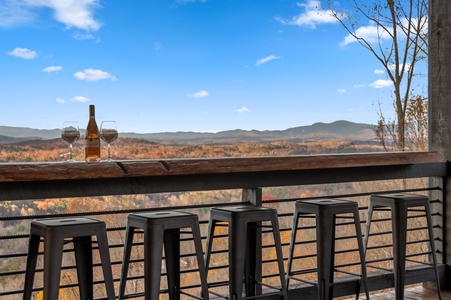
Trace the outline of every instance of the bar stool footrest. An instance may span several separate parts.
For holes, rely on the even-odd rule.
[[[315,269],[309,269],[303,270],[291,271],[289,276],[296,275],[300,275],[313,273],[317,272],[317,271],[316,267]]]
[[[423,265],[432,266],[433,266],[433,263],[429,262],[425,262],[417,260],[410,259],[406,259],[406,262],[409,262]]]
[[[274,293],[267,293],[259,295],[251,296],[244,296],[241,298],[246,299],[257,299],[269,297],[274,296],[281,296],[279,291]]]
[[[209,293],[221,298],[226,299],[228,299],[231,298],[222,294],[216,293],[218,292],[210,291],[209,292]]]
[[[338,269],[334,269],[334,271],[338,273],[342,273],[348,275],[356,277],[358,277],[362,278],[362,275],[360,274],[350,272]]]
[[[180,294],[182,294],[190,297],[196,299],[201,300],[205,298],[201,297],[185,292],[182,290],[180,290]]]
[[[372,268],[388,272],[393,272],[393,269],[380,267],[378,266],[374,266],[370,264],[367,264],[368,269],[369,268]]]
[[[256,284],[269,288],[275,290],[282,291],[282,288],[273,286],[259,281],[255,281]],[[266,293],[265,295],[267,295]]]
[[[289,279],[295,280],[299,282],[300,282],[314,286],[316,286],[317,288],[318,284],[319,283],[315,282],[306,280],[298,278],[293,276],[289,276]]]

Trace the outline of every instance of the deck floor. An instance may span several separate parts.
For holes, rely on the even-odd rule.
[[[433,289],[422,287],[424,286],[417,286],[413,287],[410,287],[405,290],[405,295],[404,300],[435,300],[439,299],[437,291]],[[371,300],[387,300],[396,299],[394,291],[391,290],[383,293],[377,293],[370,295]],[[451,291],[442,291],[442,300],[451,300]],[[363,295],[358,299],[366,299]],[[354,298],[348,298],[347,300],[356,299]]]

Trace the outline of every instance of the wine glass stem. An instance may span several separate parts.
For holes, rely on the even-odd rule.
[[[69,160],[72,160],[72,152],[73,148],[72,143],[68,144],[70,145],[70,153]]]
[[[111,160],[110,151],[110,143],[107,143],[108,153],[108,160]]]

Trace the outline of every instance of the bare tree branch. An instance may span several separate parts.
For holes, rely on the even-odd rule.
[[[346,10],[340,12],[334,0],[327,0],[327,4],[334,18],[339,22],[352,38],[366,49],[370,51],[381,64],[393,85],[393,101],[395,113],[395,120],[391,121],[385,120],[381,110],[379,112],[380,120],[377,133],[385,148],[386,144],[381,138],[397,137],[395,143],[397,150],[406,150],[406,135],[411,125],[407,119],[407,114],[412,112],[409,108],[410,100],[414,99],[412,86],[417,76],[415,69],[419,63],[427,58],[427,41],[428,5],[427,0],[374,0],[370,3],[354,0],[346,0]],[[378,41],[373,40],[371,36],[366,36],[364,31],[358,29],[374,30]],[[424,111],[416,106],[420,113]],[[391,132],[392,128],[396,132]]]

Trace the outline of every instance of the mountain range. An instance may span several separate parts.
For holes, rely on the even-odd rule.
[[[147,133],[119,132],[119,137],[139,138],[161,143],[180,144],[189,144],[193,143],[202,144],[228,143],[243,142],[262,142],[279,141],[306,142],[330,140],[349,140],[357,142],[373,142],[377,140],[374,131],[374,125],[361,123],[357,123],[341,120],[330,123],[323,123],[319,122],[311,125],[295,127],[282,130],[244,130],[238,129],[234,130],[222,131],[216,133],[183,131],[175,132]],[[50,129],[52,130],[18,127],[0,126],[0,144],[9,144],[32,140],[43,140],[60,138],[61,129]]]

